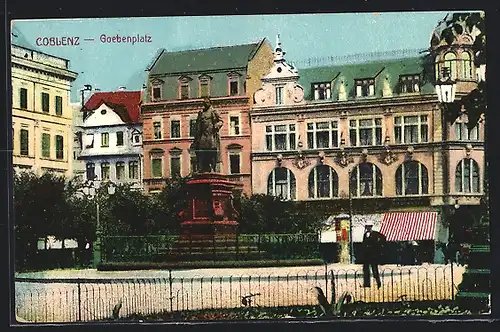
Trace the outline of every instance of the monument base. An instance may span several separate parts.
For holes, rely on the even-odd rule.
[[[221,259],[226,257],[233,259],[238,250],[236,237],[238,225],[236,221],[237,215],[233,205],[233,191],[241,189],[242,185],[231,181],[225,175],[217,173],[201,173],[193,176],[186,184],[188,205],[181,214],[184,220],[181,224],[181,229],[178,241],[173,245],[169,255],[169,260],[190,260]]]

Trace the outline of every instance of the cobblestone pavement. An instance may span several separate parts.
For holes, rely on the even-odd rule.
[[[61,322],[89,321],[111,317],[113,307],[118,303],[122,303],[120,314],[124,316],[134,313],[150,314],[158,312],[210,308],[231,308],[244,306],[242,299],[246,295],[257,294],[251,297],[251,305],[268,306],[283,306],[316,304],[316,298],[312,287],[319,286],[326,292],[327,296],[331,297],[331,282],[330,271],[333,271],[336,288],[336,298],[344,291],[350,292],[356,301],[375,302],[386,302],[406,298],[410,300],[426,300],[451,299],[456,285],[460,282],[464,267],[454,265],[452,278],[451,265],[425,264],[421,266],[407,266],[385,265],[380,267],[383,287],[378,289],[373,281],[371,289],[362,287],[362,265],[331,264],[327,266],[256,268],[180,270],[171,272],[160,270],[125,271],[63,270],[16,274],[16,278],[58,279],[57,282],[16,281],[16,314],[26,321]],[[325,278],[326,270],[329,277]]]

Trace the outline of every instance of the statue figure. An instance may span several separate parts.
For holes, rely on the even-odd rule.
[[[199,112],[196,122],[196,131],[193,144],[191,145],[191,149],[195,151],[196,156],[197,172],[217,172],[217,163],[221,162],[220,147],[220,142],[219,131],[223,124],[223,121],[218,112],[212,106],[209,98],[205,97],[203,101],[203,110]]]

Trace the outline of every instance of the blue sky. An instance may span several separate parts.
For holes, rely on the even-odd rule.
[[[305,60],[312,57],[339,56],[359,53],[424,48],[428,47],[432,30],[447,12],[405,12],[403,13],[352,13],[318,14],[221,16],[190,17],[70,19],[60,20],[19,20],[13,22],[13,31],[18,36],[14,41],[30,45],[43,52],[71,60],[70,69],[80,74],[72,87],[72,101],[78,101],[77,91],[85,84],[90,84],[104,91],[114,91],[120,86],[126,86],[129,90],[140,89],[145,76],[144,69],[160,48],[174,51],[179,50],[256,42],[265,37],[275,46],[276,33],[279,34],[287,59],[297,61]],[[148,34],[151,38],[152,43],[120,44],[100,43],[99,38],[102,34],[113,36],[117,34],[134,36]],[[80,37],[80,46],[36,46],[37,37],[66,37]],[[84,42],[83,38],[94,38],[95,42]]]

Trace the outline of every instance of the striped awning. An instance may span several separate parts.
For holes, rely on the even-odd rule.
[[[380,232],[386,236],[388,241],[401,241],[434,240],[436,231],[437,212],[394,212],[390,213],[386,213],[383,218]]]

